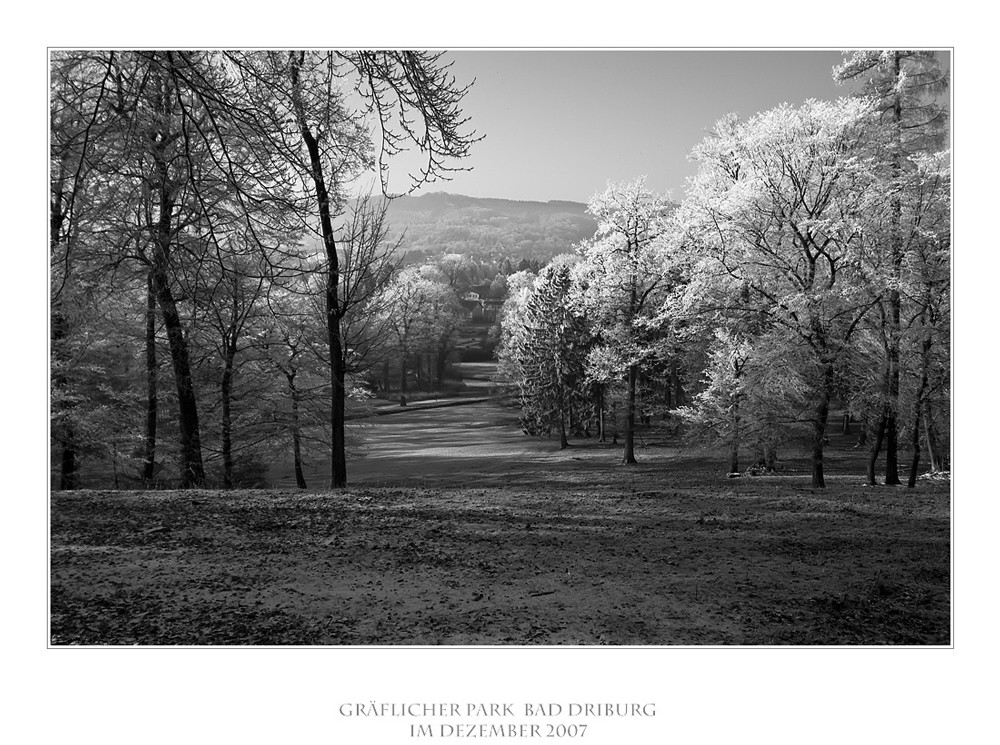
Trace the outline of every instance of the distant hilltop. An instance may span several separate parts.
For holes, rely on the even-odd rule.
[[[569,201],[552,201],[544,202],[472,197],[444,192],[434,192],[416,196],[403,196],[392,201],[388,215],[393,232],[397,236],[405,230],[404,250],[408,261],[418,261],[445,253],[458,253],[481,257],[502,256],[535,259],[544,263],[557,254],[569,252],[582,240],[592,237],[597,226],[593,217],[586,213],[587,204]]]
[[[493,206],[499,208],[523,209],[563,207],[576,211],[584,212],[588,206],[584,203],[576,202],[569,200],[549,200],[544,202],[533,200],[522,200],[488,197],[474,197],[442,191],[435,191],[422,194],[418,196],[403,196],[396,199],[396,203],[410,202],[425,205],[433,204],[455,206]]]

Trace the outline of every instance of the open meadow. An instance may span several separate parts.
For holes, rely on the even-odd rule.
[[[322,488],[329,473],[307,473],[311,490],[297,491],[287,472],[276,471],[274,490],[94,491],[54,492],[51,501],[51,642],[63,645],[950,645],[950,498],[948,481],[921,480],[915,489],[864,486],[863,458],[850,437],[830,435],[826,489],[810,489],[808,458],[789,450],[777,475],[727,479],[720,455],[683,449],[655,425],[637,439],[638,466],[621,466],[621,448],[581,438],[561,452],[552,441],[527,438],[516,427],[516,412],[489,402],[376,416],[357,424],[368,446],[349,460],[350,487],[332,492]]]

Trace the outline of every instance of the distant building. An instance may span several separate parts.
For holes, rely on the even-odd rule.
[[[482,318],[482,308],[478,299],[474,300],[466,299],[464,296],[460,299],[459,304],[467,321],[474,321]]]
[[[490,322],[495,322],[498,310],[502,307],[504,302],[502,299],[494,298],[485,298],[481,300],[481,304],[484,320]]]
[[[503,299],[489,297],[490,284],[486,284],[467,291],[460,296],[460,305],[466,313],[468,319],[474,322],[494,322],[498,310],[503,304]]]

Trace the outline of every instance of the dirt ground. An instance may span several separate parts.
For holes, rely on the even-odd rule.
[[[727,479],[718,459],[674,447],[655,430],[643,434],[637,467],[620,466],[620,449],[581,440],[566,452],[519,434],[509,412],[486,404],[380,417],[366,433],[368,448],[350,460],[351,487],[341,492],[312,491],[56,492],[51,497],[51,644],[268,645],[944,645],[950,644],[950,498],[948,481],[922,480],[915,489],[864,486],[860,458],[846,438],[832,437],[826,490],[811,490],[805,460],[788,459],[780,475]],[[323,473],[316,470],[309,485],[321,487]]]

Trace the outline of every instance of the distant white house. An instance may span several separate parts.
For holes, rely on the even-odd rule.
[[[464,293],[461,297],[462,300],[478,302],[482,299],[479,293],[473,291],[469,291]]]

